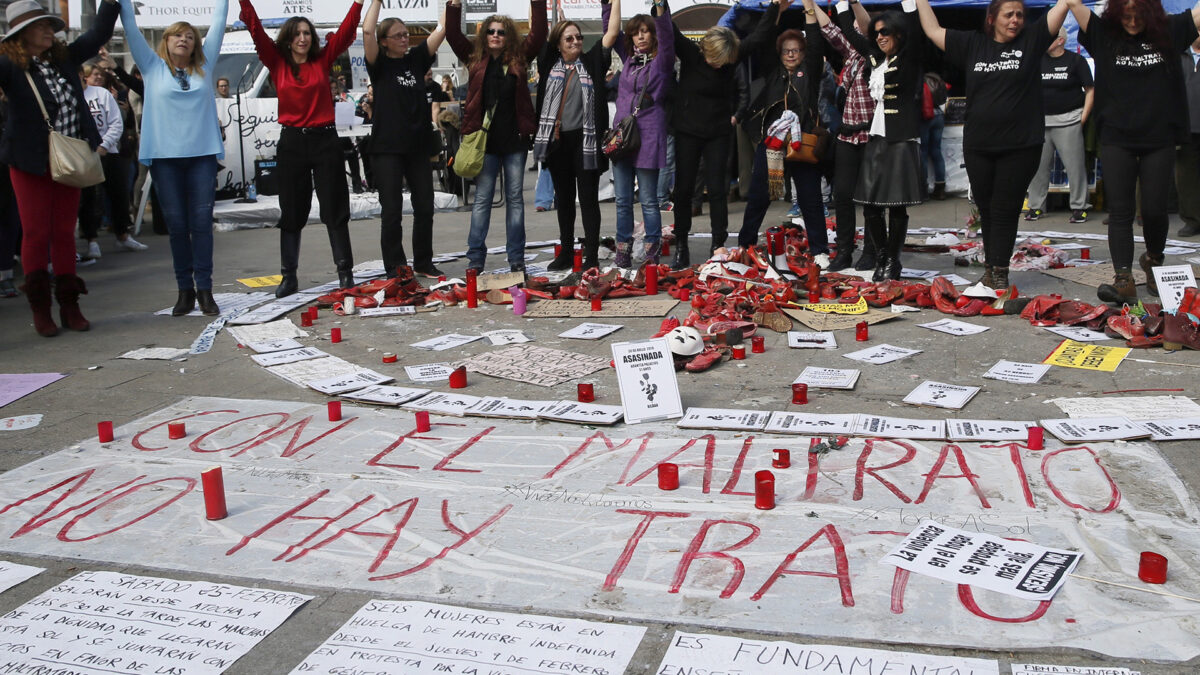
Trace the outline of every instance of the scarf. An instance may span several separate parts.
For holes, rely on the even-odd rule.
[[[534,146],[534,158],[539,161],[545,161],[549,153],[550,145],[556,138],[566,93],[565,88],[569,74],[568,70],[573,68],[582,88],[583,124],[583,168],[588,169],[597,169],[595,115],[593,82],[581,59],[577,59],[573,64],[566,64],[560,56],[548,75]]]
[[[785,110],[779,119],[774,122],[768,127],[764,141],[768,174],[768,193],[771,200],[779,199],[785,194],[784,183],[784,168],[785,146],[791,137],[791,144],[795,150],[799,148],[801,136],[800,120],[794,111]]]

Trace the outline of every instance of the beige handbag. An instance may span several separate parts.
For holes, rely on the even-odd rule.
[[[72,138],[57,132],[54,128],[32,76],[26,71],[27,78],[38,103],[49,130],[49,161],[51,178],[57,183],[79,188],[90,187],[104,182],[105,178],[99,154],[91,148],[87,140]]]

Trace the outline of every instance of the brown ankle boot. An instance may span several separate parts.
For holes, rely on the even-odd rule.
[[[28,299],[33,315],[35,329],[42,337],[52,337],[58,334],[58,326],[54,323],[51,311],[51,278],[48,272],[43,269],[26,274],[25,282],[21,287]]]
[[[993,283],[990,287],[998,291],[1004,290],[1009,288],[1009,267],[994,267],[992,270],[992,277]]]
[[[1103,284],[1098,287],[1097,296],[1104,302],[1120,304],[1136,304],[1138,300],[1136,285],[1131,268],[1120,268],[1115,271],[1113,284]]]
[[[994,282],[995,284],[994,275],[994,267],[991,265],[985,265],[985,272],[978,282],[987,287],[995,289]]]
[[[1159,295],[1152,267],[1162,266],[1165,257],[1161,253],[1156,255],[1146,251],[1139,258],[1139,265],[1146,275],[1146,288],[1149,295],[1156,297]]]
[[[87,331],[90,327],[90,323],[82,314],[77,300],[81,294],[87,294],[87,289],[82,279],[75,275],[56,275],[55,284],[55,298],[58,302],[60,307],[60,320],[64,326],[76,331]]]

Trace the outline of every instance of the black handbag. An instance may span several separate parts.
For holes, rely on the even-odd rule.
[[[640,149],[640,133],[637,123],[637,116],[640,111],[645,89],[645,84],[635,98],[637,102],[632,112],[605,133],[602,141],[601,150],[605,156],[614,161],[625,159],[636,155]]]

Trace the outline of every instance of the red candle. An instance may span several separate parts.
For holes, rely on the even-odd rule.
[[[467,385],[467,370],[465,366],[459,366],[449,375],[449,384],[450,388],[465,388]]]
[[[341,401],[334,400],[327,402],[328,420],[332,422],[340,421],[342,417]]]
[[[790,468],[790,451],[786,449],[774,449],[773,452],[774,456],[772,460],[772,468]]]
[[[589,403],[595,401],[594,386],[590,383],[579,383],[577,386],[577,400],[580,402]]]
[[[308,308],[308,311],[312,320],[315,321],[319,318],[319,308],[315,305]]]
[[[662,239],[661,243],[660,250],[661,255],[670,255],[670,246],[668,241]]]
[[[869,325],[865,320],[860,322],[855,325],[855,341],[868,341],[869,337]]]
[[[1159,554],[1147,551],[1140,554],[1139,569],[1138,575],[1141,580],[1147,583],[1158,584],[1165,583],[1167,576],[1167,570],[1168,562],[1166,558]]]
[[[383,353],[382,358],[382,363],[397,363],[398,359],[397,355],[393,353]]]
[[[207,520],[219,520],[225,518],[227,514],[221,467],[216,466],[201,472],[202,489],[205,505]]]
[[[1044,449],[1044,430],[1039,426],[1027,427],[1027,445],[1030,450],[1040,450]]]
[[[805,383],[794,383],[791,385],[792,389],[792,403],[799,405],[808,403],[808,385]]]
[[[595,312],[597,311],[601,311],[602,307],[602,299],[599,295],[595,295],[591,297],[591,311]]]
[[[1080,255],[1081,259],[1086,260],[1090,260],[1090,248],[1084,248],[1080,250]]]
[[[186,432],[185,423],[181,422],[172,422],[168,424],[168,435],[170,439],[180,439],[186,437]]]
[[[681,291],[680,300],[683,301],[690,301],[691,293],[690,289],[684,289]]]
[[[658,465],[658,485],[661,490],[673,490],[677,489],[679,485],[678,470],[678,465],[673,463],[662,463]]]
[[[658,265],[650,264],[645,267],[645,290],[647,295],[656,295],[658,292]]]
[[[313,324],[311,315],[306,312],[301,314],[301,327],[311,327]]]
[[[769,510],[775,508],[775,480],[773,474],[768,470],[760,470],[755,473],[755,507],[762,510]]]
[[[746,356],[746,350],[744,345],[737,345],[732,347],[732,358],[735,360],[744,360]]]
[[[428,411],[416,411],[415,415],[416,431],[422,433],[428,432],[431,430],[430,415]]]
[[[751,349],[752,353],[765,353],[765,337],[757,335],[751,338]]]
[[[113,423],[110,421],[103,421],[98,423],[97,429],[99,442],[104,443],[112,442],[114,440]]]
[[[478,308],[478,303],[477,276],[478,271],[473,268],[467,268],[466,274],[467,304],[468,308]]]
[[[340,343],[342,340],[342,335],[341,328],[337,327],[331,328],[330,337],[331,343]]]
[[[577,273],[582,271],[583,259],[583,252],[579,249],[575,249],[573,253],[573,261],[572,266],[573,272]]]

